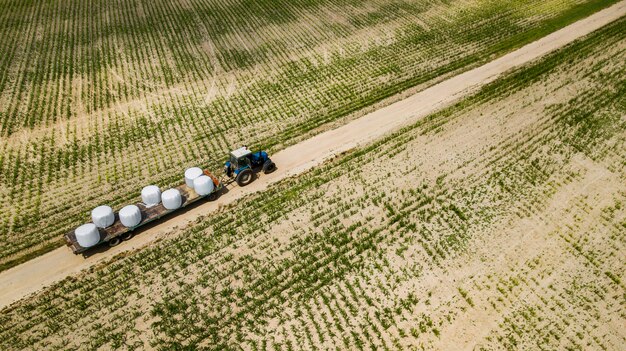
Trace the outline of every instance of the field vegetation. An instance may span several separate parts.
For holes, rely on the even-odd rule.
[[[96,348],[214,349],[239,348],[254,350],[331,349],[519,349],[618,350],[624,348],[626,292],[623,253],[626,248],[626,73],[622,55],[626,46],[625,18],[563,49],[503,77],[460,102],[370,146],[345,154],[302,176],[284,181],[262,193],[254,194],[215,215],[209,216],[148,248],[118,258],[79,277],[67,279],[2,311],[0,318],[1,349],[37,348],[41,349]]]
[[[166,186],[179,182],[185,167],[200,164],[215,167],[230,148],[245,144],[265,147],[274,151],[329,126],[356,117],[375,102],[393,100],[398,92],[419,90],[453,74],[485,62],[611,4],[615,0],[566,0],[480,1],[408,0],[258,1],[152,0],[40,1],[2,0],[0,18],[0,253],[0,269],[5,269],[60,245],[62,233],[88,220],[89,210],[105,203],[117,208],[136,200],[142,186],[153,183]]]

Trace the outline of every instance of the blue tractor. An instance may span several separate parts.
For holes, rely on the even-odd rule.
[[[253,152],[247,149],[248,148],[244,146],[231,152],[229,160],[225,163],[225,167],[224,171],[226,175],[232,178],[234,177],[239,186],[244,186],[250,183],[254,177],[254,170],[261,168],[266,175],[276,170],[276,165],[271,160],[266,152],[264,151]]]

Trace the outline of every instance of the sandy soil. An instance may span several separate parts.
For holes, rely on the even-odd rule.
[[[88,257],[75,256],[66,248],[61,248],[6,271],[0,273],[0,307],[6,306],[44,287],[87,268],[110,259],[116,255],[142,247],[164,236],[175,228],[181,227],[203,215],[216,210],[249,194],[266,189],[269,185],[287,177],[299,174],[326,161],[336,155],[351,149],[368,143],[414,122],[469,94],[484,85],[494,80],[504,72],[529,62],[549,52],[559,48],[623,16],[626,12],[626,1],[621,2],[489,63],[445,81],[408,98],[376,111],[339,128],[318,135],[310,139],[279,152],[272,157],[280,169],[270,175],[262,175],[250,185],[245,188],[229,186],[227,191],[216,201],[195,207],[150,228],[131,240],[117,247],[106,250],[98,250]]]
[[[584,221],[585,229],[589,228],[594,220],[597,220],[598,210],[612,203],[614,194],[618,191],[619,177],[580,155],[575,161],[585,175],[580,179],[565,186],[556,194],[547,205],[545,210],[528,218],[513,220],[497,230],[507,235],[491,235],[489,240],[480,240],[473,244],[470,250],[477,257],[484,258],[471,260],[462,257],[458,268],[450,271],[447,275],[455,278],[446,282],[437,282],[436,292],[455,291],[456,286],[462,285],[469,286],[477,272],[500,272],[513,271],[539,256],[543,257],[542,264],[549,266],[558,266],[563,257],[567,257],[566,249],[561,244],[561,238],[551,234],[564,227],[576,225],[576,217],[569,213],[579,199],[594,199],[589,202],[596,211],[588,214]],[[531,289],[517,302],[502,306],[498,311],[490,310],[487,300],[477,306],[472,313],[467,313],[450,324],[444,331],[448,337],[444,340],[437,340],[436,348],[442,350],[470,350],[476,348],[476,341],[486,337],[510,314],[522,303],[535,303],[538,298],[530,293]],[[616,334],[616,330],[611,330],[611,325],[606,325],[603,330],[608,334]],[[576,270],[575,263],[563,270]],[[541,285],[552,283],[546,279],[542,279]]]

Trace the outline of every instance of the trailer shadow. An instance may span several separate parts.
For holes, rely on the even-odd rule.
[[[131,242],[134,238],[170,219],[185,214],[199,206],[201,206],[207,202],[213,202],[218,200],[223,195],[229,192],[228,186],[224,186],[218,195],[216,199],[210,200],[207,198],[188,205],[176,211],[170,213],[155,221],[148,223],[133,231],[133,235],[130,239],[124,240],[119,244],[113,247],[109,246],[105,243],[101,244],[89,249],[81,254],[84,258],[88,258],[92,256],[106,252],[120,245],[124,245],[127,240]]]

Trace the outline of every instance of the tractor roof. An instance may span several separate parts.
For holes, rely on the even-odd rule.
[[[242,157],[246,156],[252,153],[250,150],[248,150],[245,146],[238,149],[231,151],[231,155],[238,159]]]

